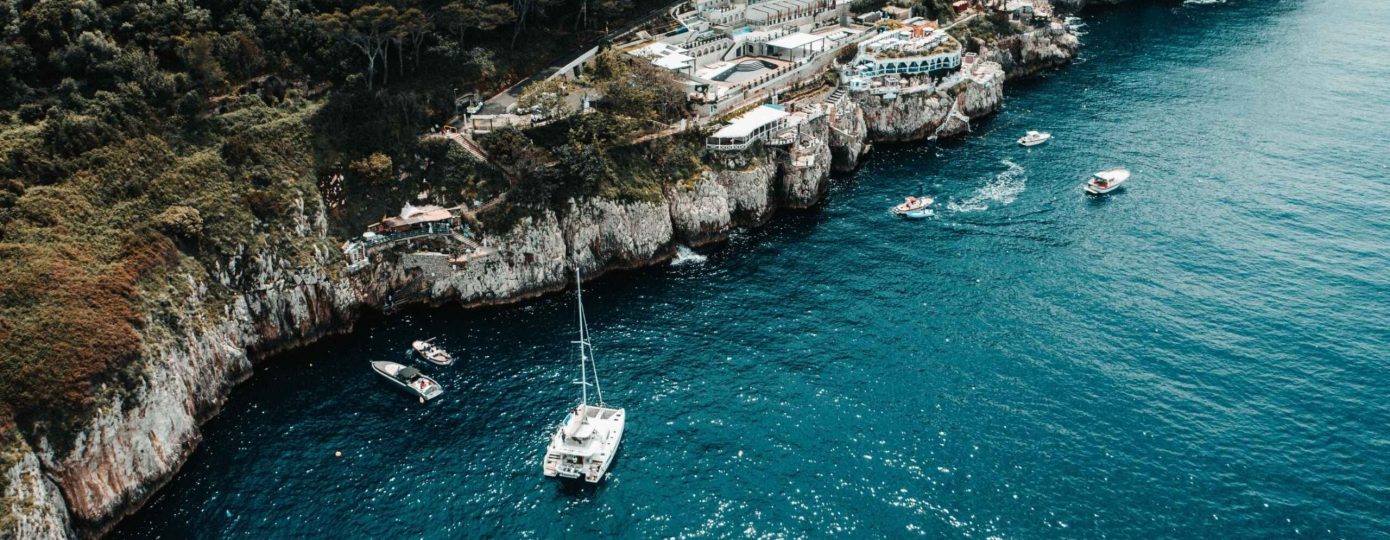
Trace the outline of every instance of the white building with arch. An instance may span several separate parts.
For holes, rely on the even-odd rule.
[[[869,79],[886,75],[911,75],[958,68],[961,64],[963,46],[943,31],[931,28],[926,23],[886,32],[860,43],[857,56],[848,64],[851,76]]]

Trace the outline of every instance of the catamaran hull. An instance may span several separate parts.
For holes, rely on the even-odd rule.
[[[625,429],[625,409],[581,406],[571,413],[552,436],[542,463],[543,475],[547,477],[572,480],[595,484],[602,481],[620,449]],[[587,433],[576,436],[574,432],[566,431],[577,426],[586,426],[590,432],[578,427],[577,433]],[[587,418],[581,421],[575,422],[576,418]]]
[[[585,482],[596,484],[602,481],[605,477],[621,447],[621,442],[624,426],[620,426],[618,429],[612,453],[607,458],[600,466],[596,474],[591,473],[584,478]]]
[[[544,467],[543,475],[547,477],[554,478],[563,482],[580,482],[590,484],[598,484],[606,477],[607,471],[611,468],[612,462],[616,459],[617,451],[612,456],[599,467],[596,474],[591,471],[587,472],[582,470],[564,469],[549,467]]]

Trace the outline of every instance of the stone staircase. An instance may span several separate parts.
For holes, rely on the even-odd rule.
[[[828,104],[839,104],[846,94],[847,92],[845,87],[842,86],[837,88],[825,97],[823,101]]]

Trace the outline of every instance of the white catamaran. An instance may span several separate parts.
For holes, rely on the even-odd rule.
[[[598,483],[603,479],[618,449],[625,426],[625,409],[607,407],[602,396],[582,302],[582,283],[576,268],[576,294],[578,309],[579,340],[573,343],[578,344],[581,367],[581,402],[571,410],[552,436],[543,461],[544,476],[584,480],[590,483]],[[590,373],[596,390],[597,404],[588,404],[588,391]]]

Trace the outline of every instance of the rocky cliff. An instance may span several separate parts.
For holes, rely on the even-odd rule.
[[[692,247],[723,240],[732,228],[740,226],[757,226],[772,215],[777,165],[773,160],[764,158],[752,159],[748,155],[740,153],[731,155],[728,162],[721,164],[720,168],[705,171],[693,185],[674,185],[667,188],[674,234],[679,241]]]
[[[157,322],[146,329],[143,369],[133,390],[112,394],[73,441],[71,449],[57,451],[45,436],[32,443],[21,440],[22,458],[7,472],[12,479],[5,491],[21,491],[10,501],[39,501],[29,504],[12,503],[10,510],[20,526],[12,532],[15,538],[44,538],[100,535],[125,514],[135,510],[174,474],[200,441],[199,426],[219,410],[233,386],[252,374],[251,358],[311,342],[326,334],[349,330],[360,298],[349,283],[332,278],[328,270],[341,264],[322,242],[327,236],[322,204],[312,204],[307,212],[301,206],[299,223],[294,232],[315,246],[300,267],[274,257],[267,250],[243,262],[235,258],[215,275],[188,273],[188,287],[180,289],[182,317]],[[225,303],[205,297],[209,281],[261,284]],[[207,305],[225,305],[220,312],[208,312]]]
[[[0,523],[0,538],[55,538],[100,535],[122,517],[135,510],[177,471],[200,441],[200,425],[218,411],[233,387],[252,373],[252,360],[336,332],[347,331],[361,310],[401,301],[479,305],[514,301],[565,288],[576,264],[591,278],[608,270],[652,264],[669,258],[678,243],[697,245],[722,240],[733,228],[763,224],[778,208],[808,208],[820,203],[829,188],[829,172],[854,170],[871,141],[906,141],[967,133],[970,119],[994,113],[1002,104],[1005,69],[994,62],[982,62],[969,76],[949,88],[908,92],[894,97],[854,95],[799,126],[798,140],[787,146],[770,145],[762,151],[715,156],[698,178],[666,186],[657,201],[571,200],[566,207],[543,211],[488,239],[497,255],[461,263],[442,253],[387,254],[364,272],[348,276],[319,202],[301,205],[294,230],[279,233],[307,245],[290,258],[278,258],[268,249],[250,250],[212,272],[189,271],[176,303],[183,314],[147,328],[143,369],[133,390],[107,402],[76,437],[72,450],[58,451],[44,437],[32,442],[17,438],[0,466],[8,515]],[[1026,38],[989,57],[1009,60],[1028,74],[1031,63],[1053,65],[1067,49],[1067,35]],[[243,291],[230,298],[208,298],[208,282]]]
[[[833,172],[842,173],[850,172],[858,167],[862,159],[869,149],[868,136],[868,128],[862,108],[854,100],[844,99],[831,108],[828,131],[831,154],[831,168]]]
[[[5,456],[8,466],[0,469],[5,485],[1,501],[10,508],[8,516],[0,525],[0,538],[27,539],[63,538],[72,536],[65,504],[58,486],[44,472],[35,453],[29,445],[16,437],[8,446],[13,454]]]
[[[1005,75],[1000,65],[992,62],[983,62],[972,68],[972,73],[953,85],[908,87],[897,93],[854,92],[850,96],[859,104],[867,127],[867,135],[870,140],[897,142],[955,136],[969,131],[969,120],[993,114],[1002,104]]]
[[[1080,44],[1078,38],[1061,23],[1052,23],[1049,27],[1002,39],[991,46],[982,46],[980,52],[981,58],[1000,64],[1008,77],[1013,79],[1034,76],[1042,72],[1060,67],[1069,63],[1074,59]]]
[[[781,206],[788,208],[803,209],[812,207],[820,203],[829,189],[828,179],[831,167],[832,154],[829,144],[829,121],[828,116],[823,115],[799,125],[797,141],[778,154],[781,158],[779,164]]]
[[[813,206],[825,192],[830,158],[822,130],[785,157],[747,160],[742,169],[707,170],[693,187],[670,186],[666,200],[651,202],[590,199],[571,201],[568,207],[527,218],[490,241],[500,248],[495,256],[455,266],[445,254],[416,253],[385,260],[368,272],[350,277],[327,271],[343,266],[339,257],[324,254],[304,267],[293,267],[262,253],[242,266],[234,260],[221,276],[187,276],[191,284],[209,279],[229,283],[245,282],[265,284],[233,299],[223,313],[206,314],[201,307],[215,303],[201,295],[206,287],[194,284],[185,300],[185,317],[165,329],[176,334],[151,340],[137,388],[108,402],[76,437],[71,451],[57,452],[44,438],[32,446],[21,440],[12,445],[17,456],[6,470],[5,498],[12,516],[3,533],[8,538],[46,538],[100,535],[123,516],[136,509],[177,471],[200,441],[199,427],[223,405],[232,387],[252,374],[252,359],[350,328],[361,309],[405,296],[416,302],[476,305],[510,302],[566,287],[576,265],[590,278],[611,270],[652,264],[670,258],[677,242],[710,242],[723,237],[732,227],[759,224],[783,205]],[[326,237],[325,220],[314,218],[302,234]],[[818,162],[813,166],[797,166],[807,155]]]

